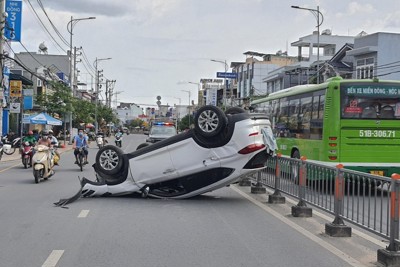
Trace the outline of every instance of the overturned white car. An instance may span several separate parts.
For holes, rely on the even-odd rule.
[[[230,108],[225,113],[220,109],[214,106],[204,106],[199,109],[195,117],[195,127],[187,132],[182,133],[153,144],[141,144],[138,150],[130,153],[125,153],[119,148],[109,145],[102,148],[97,153],[94,168],[96,173],[97,181],[91,181],[85,178],[81,182],[82,188],[80,194],[85,197],[96,196],[122,195],[138,192],[146,196],[161,198],[187,198],[202,194],[225,186],[238,181],[242,177],[265,167],[265,160],[275,152],[276,146],[269,121],[265,114],[250,114],[239,108]],[[59,205],[63,205],[60,200]]]

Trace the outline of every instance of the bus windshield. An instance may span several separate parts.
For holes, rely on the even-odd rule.
[[[341,92],[341,115],[342,119],[368,119],[391,120],[400,120],[400,85],[393,86],[389,84],[372,84],[357,84],[352,85],[350,84],[342,85]]]

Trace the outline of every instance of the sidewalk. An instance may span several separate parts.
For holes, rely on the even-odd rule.
[[[19,160],[21,159],[21,154],[20,154],[18,149],[16,149],[16,150],[12,155],[8,155],[4,153],[3,154],[0,162],[6,162],[10,161]],[[60,140],[62,141],[59,141],[59,146],[58,150],[60,154],[62,154],[67,151],[72,150],[72,144],[70,145],[67,141],[65,147],[64,145],[64,141]]]

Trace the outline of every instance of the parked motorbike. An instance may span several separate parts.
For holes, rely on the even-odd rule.
[[[33,165],[33,173],[35,181],[35,183],[39,183],[40,180],[43,179],[47,180],[49,178],[53,175],[54,175],[54,170],[52,169],[54,165],[54,160],[50,148],[44,145],[38,145],[36,149],[36,153],[34,154],[32,159]]]
[[[3,144],[0,140],[0,160],[1,160],[3,153]]]
[[[3,145],[3,152],[8,155],[12,155],[16,150],[16,149],[20,147],[21,139],[20,137],[17,137],[10,141],[8,138],[8,135],[7,135],[3,137],[1,141],[2,141]]]
[[[21,154],[22,164],[23,164],[25,169],[29,166],[30,167],[32,166],[33,148],[32,144],[29,142],[24,142],[22,148]]]
[[[104,141],[104,137],[101,135],[97,135],[96,138],[96,142],[99,149],[103,147],[105,142]]]
[[[115,137],[115,143],[117,147],[121,147],[122,145],[122,136],[118,135],[116,136]]]

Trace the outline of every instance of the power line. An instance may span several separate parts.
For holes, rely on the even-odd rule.
[[[62,35],[53,23],[49,17],[41,1],[42,0],[37,0],[38,3],[44,13],[51,25],[53,29],[59,37],[64,43],[65,44],[68,46],[70,45],[69,43]]]
[[[57,45],[64,53],[67,53],[67,51],[57,42],[53,36],[49,31],[42,21],[32,5],[30,1],[31,0],[25,0],[30,6],[32,10],[36,16],[36,17],[39,21],[41,26],[45,31],[49,35],[56,46],[55,46],[58,51]]]

